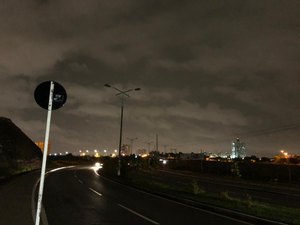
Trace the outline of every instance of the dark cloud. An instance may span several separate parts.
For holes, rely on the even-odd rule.
[[[241,1],[237,0],[225,1],[120,1],[30,1],[22,2],[14,1],[3,1],[0,7],[1,18],[0,57],[1,88],[0,93],[0,115],[9,117],[19,125],[35,140],[42,140],[46,113],[37,107],[33,99],[33,91],[40,82],[47,80],[56,80],[66,88],[69,98],[64,108],[54,113],[51,133],[54,151],[76,152],[80,149],[108,148],[112,149],[117,148],[119,127],[120,103],[114,90],[103,86],[106,82],[125,90],[136,87],[142,88],[141,92],[131,92],[131,97],[125,101],[124,122],[124,142],[129,137],[139,137],[135,144],[136,148],[147,148],[146,142],[153,141],[156,133],[160,135],[161,144],[166,144],[180,151],[198,151],[202,149],[212,152],[230,151],[230,142],[239,135],[248,146],[249,154],[274,155],[282,148],[298,153],[300,143],[297,137],[299,118],[299,77],[300,67],[298,61],[300,54],[299,35],[300,19],[298,15],[299,1]]]

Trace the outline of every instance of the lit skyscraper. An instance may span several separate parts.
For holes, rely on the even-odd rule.
[[[246,155],[246,150],[245,143],[241,142],[240,141],[238,137],[232,144],[232,150],[231,157],[232,159],[237,158],[244,158]]]

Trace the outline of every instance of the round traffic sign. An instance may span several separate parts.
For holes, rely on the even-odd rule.
[[[47,110],[48,110],[49,101],[49,97],[50,91],[51,81],[47,81],[38,85],[35,90],[34,95],[35,100],[39,106]],[[67,95],[65,90],[63,86],[58,83],[54,81],[53,80],[54,86],[53,98],[52,105],[52,110],[55,110],[62,107],[65,103],[67,98]]]

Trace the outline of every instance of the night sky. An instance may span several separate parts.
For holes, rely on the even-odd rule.
[[[53,152],[69,152],[76,153],[80,150],[113,150],[118,148],[120,120],[120,102],[115,90],[103,85],[107,83],[123,90],[140,87],[142,91],[130,92],[131,97],[125,100],[123,143],[131,143],[127,138],[139,138],[134,143],[134,148],[148,148],[146,143],[152,141],[151,151],[155,142],[155,135],[159,134],[159,150],[164,151],[163,145],[168,145],[167,150],[175,149],[179,152],[231,152],[231,141],[238,137],[247,145],[247,155],[274,156],[282,149],[295,154],[300,154],[300,17],[300,1],[296,0],[242,0],[222,0],[196,1],[168,0],[162,1],[144,0],[83,1],[67,0],[41,0],[31,1],[3,0],[0,4],[0,116],[8,117],[34,141],[44,141],[47,111],[40,108],[34,100],[34,90],[39,83],[52,79],[64,86],[68,94],[67,102],[63,108],[53,111],[50,137]]]

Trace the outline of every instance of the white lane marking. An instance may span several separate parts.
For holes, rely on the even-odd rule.
[[[82,180],[78,178],[76,171],[75,169],[73,175],[76,180],[81,184],[83,184],[83,181]]]
[[[88,189],[90,190],[96,194],[100,196],[102,196],[102,194],[91,188]]]
[[[54,169],[53,169],[46,173],[50,173],[58,171],[64,169],[72,168],[76,166],[68,166],[66,167],[62,167]]]
[[[157,225],[159,225],[159,223],[144,216],[136,212],[135,211],[128,208],[120,204],[117,205],[124,209],[142,218],[145,220]]]
[[[35,194],[38,184],[40,180],[40,177],[35,183],[33,189],[32,189],[31,204],[32,213],[33,223],[35,220],[36,211],[35,206]]]

